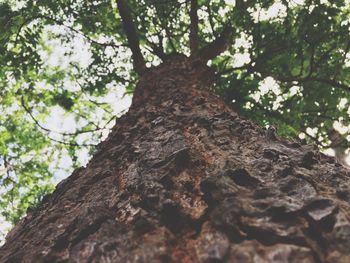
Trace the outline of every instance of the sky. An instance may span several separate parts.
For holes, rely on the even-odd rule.
[[[58,38],[47,37],[49,36],[56,35],[66,35],[70,33],[68,29],[62,26],[45,26],[43,38],[49,49],[42,49],[40,55],[46,65],[53,68],[57,67],[64,70],[69,67],[71,63],[78,64],[82,70],[87,68],[92,61],[91,54],[89,50],[89,44],[83,36],[76,34],[70,41],[70,46],[63,46]],[[39,123],[44,127],[52,131],[50,137],[58,140],[62,139],[59,133],[74,133],[77,128],[86,124],[85,120],[76,121],[76,115],[67,113],[62,107],[57,105],[50,108],[51,114],[44,121]],[[108,88],[109,92],[104,96],[97,98],[86,94],[84,99],[92,99],[100,103],[107,103],[111,105],[115,117],[119,116],[127,111],[131,104],[132,96],[126,94],[126,90],[124,86],[118,83],[112,83]],[[54,176],[53,180],[55,184],[66,178],[72,171],[72,161],[67,152],[60,161],[59,167],[63,167],[66,169],[55,169]],[[84,167],[91,157],[86,148],[81,148],[78,153],[78,162]],[[74,92],[80,91],[80,87],[77,84],[67,80],[64,85],[64,89]],[[105,113],[102,109],[96,109],[94,121],[102,120]],[[102,132],[102,141],[106,138],[110,129],[114,126],[113,120]],[[87,133],[78,136],[77,144],[81,143],[91,135]],[[41,84],[46,88],[51,88],[46,83]],[[127,57],[129,54],[125,54]]]

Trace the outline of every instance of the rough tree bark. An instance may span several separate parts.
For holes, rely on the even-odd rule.
[[[0,249],[0,262],[182,262],[187,263],[202,262],[287,263],[332,262],[350,263],[350,171],[336,162],[334,158],[322,155],[314,145],[304,145],[278,138],[272,128],[266,131],[252,123],[239,117],[209,90],[215,79],[215,73],[205,65],[207,60],[214,58],[228,47],[233,26],[227,24],[220,35],[213,41],[200,49],[198,45],[198,30],[197,1],[191,0],[191,22],[190,45],[192,53],[190,58],[180,55],[169,56],[159,67],[147,69],[139,45],[139,40],[126,0],[116,0],[132,54],[135,70],[141,76],[134,94],[132,106],[126,115],[119,119],[106,141],[102,143],[87,167],[75,170],[71,176],[59,184],[52,195],[45,197],[40,207],[28,213],[7,236],[5,245]],[[244,8],[244,1],[237,1],[237,9]]]
[[[178,55],[171,58],[160,66],[148,70],[140,79],[129,112],[119,120],[106,141],[102,143],[87,167],[78,169],[68,178],[59,184],[53,194],[45,199],[38,209],[29,213],[8,235],[5,245],[0,250],[0,262],[296,262],[350,262],[350,181],[349,170],[335,162],[334,158],[322,155],[314,145],[303,145],[266,134],[262,128],[238,116],[208,90],[214,77],[213,72],[204,65],[195,64],[183,56]]]

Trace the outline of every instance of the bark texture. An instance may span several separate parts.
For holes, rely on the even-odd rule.
[[[68,178],[59,184],[53,194],[45,199],[40,208],[31,212],[8,234],[6,243],[0,250],[0,262],[208,262],[277,263],[350,262],[350,179],[349,170],[335,162],[333,158],[321,154],[314,145],[303,145],[276,137],[272,129],[267,132],[249,121],[242,119],[209,91],[214,75],[206,66],[194,65],[186,58],[177,55],[159,67],[151,69],[141,77],[129,112],[119,120],[106,141],[102,143],[87,167],[78,169]]]

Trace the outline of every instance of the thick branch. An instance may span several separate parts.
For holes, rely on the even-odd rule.
[[[198,19],[198,15],[197,11],[198,9],[198,4],[197,0],[191,0],[190,18],[191,22],[190,27],[190,47],[191,53],[194,57],[197,54],[199,46],[198,41],[198,23],[199,23]]]
[[[202,60],[207,61],[214,58],[226,50],[227,50],[230,44],[233,30],[231,24],[226,24],[222,32],[219,37],[218,37],[213,41],[201,49],[199,50],[198,55]]]
[[[131,13],[126,1],[127,0],[117,0],[117,4],[120,15],[122,19],[122,21],[123,27],[127,37],[129,46],[132,52],[132,56],[135,70],[138,74],[142,74],[146,68],[146,65],[142,54],[140,48],[139,41],[131,15]]]

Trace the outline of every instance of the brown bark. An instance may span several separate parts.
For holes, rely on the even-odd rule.
[[[0,251],[0,262],[267,262],[350,262],[350,181],[349,170],[335,163],[333,158],[323,155],[312,145],[303,145],[266,134],[264,130],[234,113],[218,98],[207,90],[213,79],[213,73],[205,66],[193,65],[185,58],[178,55],[157,68],[151,69],[141,77],[129,112],[119,120],[106,141],[102,143],[87,167],[78,169],[67,179],[58,185],[54,193],[45,199],[40,208],[29,213],[9,234],[6,242]]]

